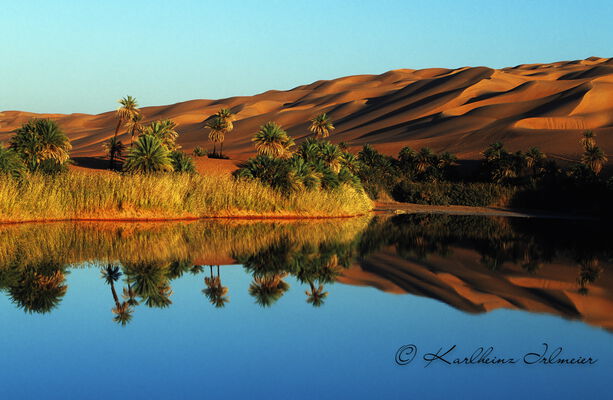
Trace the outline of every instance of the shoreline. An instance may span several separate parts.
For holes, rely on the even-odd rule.
[[[545,210],[519,210],[491,207],[479,207],[455,205],[427,205],[411,203],[383,202],[376,202],[373,212],[380,214],[435,214],[458,215],[488,216],[497,217],[533,218],[550,219],[589,220],[599,220],[600,218],[588,215],[582,215],[563,213],[551,213]]]
[[[38,223],[83,222],[118,222],[137,223],[192,222],[204,220],[222,220],[265,221],[269,222],[280,221],[321,220],[358,218],[369,214],[380,215],[425,214],[433,214],[519,218],[559,219],[576,220],[587,220],[598,221],[597,217],[585,215],[547,213],[547,211],[517,210],[492,207],[478,207],[454,205],[443,206],[439,205],[426,205],[410,203],[376,202],[372,210],[366,213],[350,215],[324,215],[314,216],[294,214],[280,215],[212,215],[197,217],[181,217],[157,218],[145,217],[141,218],[135,217],[129,217],[95,218],[91,217],[75,218],[46,218],[22,220],[0,220],[0,226],[21,224]]]

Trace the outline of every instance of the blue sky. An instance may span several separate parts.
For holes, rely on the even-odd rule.
[[[75,112],[96,113],[115,109],[117,99],[128,94],[135,96],[142,105],[159,105],[199,98],[219,98],[237,95],[251,95],[271,89],[287,89],[317,80],[364,73],[379,74],[391,69],[410,68],[477,66],[503,67],[527,63],[613,56],[613,30],[610,26],[613,1],[518,0],[392,1],[275,1],[269,0],[209,1],[26,1],[0,0],[0,110],[19,110],[68,113]]]

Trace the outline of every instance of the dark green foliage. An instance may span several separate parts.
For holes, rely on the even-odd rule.
[[[397,182],[399,178],[395,160],[391,157],[383,155],[369,145],[365,145],[362,150],[358,153],[358,158],[360,165],[358,175],[366,192],[371,198],[375,199],[379,198],[381,192],[390,192],[393,187]]]
[[[0,144],[0,174],[12,176],[13,178],[18,179],[22,178],[26,172],[26,168],[24,162],[14,150],[9,148],[6,148]]]
[[[124,169],[128,172],[139,173],[148,173],[166,171],[173,171],[173,167],[169,151],[159,138],[151,135],[141,135],[129,152],[124,165]]]
[[[170,153],[170,156],[174,172],[189,173],[195,173],[196,171],[195,165],[193,159],[188,155],[183,152],[177,150]]]
[[[279,158],[261,154],[248,160],[239,166],[238,170],[233,173],[236,178],[257,179],[264,183],[285,193],[289,193],[299,190],[309,190],[319,188],[329,190],[337,188],[342,184],[349,184],[357,188],[361,188],[360,180],[351,170],[357,170],[355,156],[341,151],[339,147],[329,142],[312,139],[307,139],[291,158]]]
[[[503,205],[506,201],[514,193],[514,189],[497,184],[483,183],[453,183],[449,182],[427,183],[419,183],[406,181],[402,181],[393,188],[392,196],[396,201],[420,204],[443,205],[489,206],[494,205]]]
[[[207,155],[207,153],[206,149],[205,149],[200,146],[196,146],[193,151],[193,155],[196,157],[203,157]]]
[[[19,156],[23,161],[27,169],[32,172],[51,173],[60,172],[65,169],[61,167],[66,165],[69,159],[69,150],[72,148],[68,138],[60,128],[56,122],[48,119],[32,119],[21,127],[15,131],[15,135],[10,139],[10,146]]]
[[[512,153],[508,152],[500,142],[498,142],[491,145],[483,152],[484,160],[482,163],[482,170],[487,180],[498,183],[508,183],[521,176],[523,169],[527,166],[525,155],[521,152]]]

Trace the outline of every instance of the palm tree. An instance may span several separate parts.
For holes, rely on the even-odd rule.
[[[600,173],[603,167],[608,160],[608,158],[600,147],[594,145],[591,147],[587,147],[584,152],[582,157],[581,162],[596,174],[596,175]]]
[[[217,154],[216,153],[216,143],[221,142],[222,144],[225,138],[225,134],[227,127],[226,122],[222,119],[218,117],[214,117],[205,123],[205,128],[209,128],[209,132],[208,139],[214,144],[213,151],[213,155]]]
[[[135,135],[138,136],[144,131],[144,127],[142,124],[143,116],[140,112],[136,112],[126,121],[125,125],[130,133],[130,148],[133,144],[133,139]]]
[[[311,124],[308,130],[313,133],[318,137],[324,138],[328,137],[335,128],[331,120],[325,112],[318,115],[311,119]]]
[[[259,131],[254,136],[252,140],[255,144],[256,149],[259,154],[277,158],[282,157],[287,157],[291,154],[290,149],[294,144],[294,142],[292,138],[288,136],[287,132],[274,122],[268,122],[260,127]]]
[[[69,159],[69,151],[72,147],[68,138],[61,129],[56,122],[49,119],[33,119],[14,131],[15,135],[10,140],[10,146],[22,159],[28,168],[32,171],[37,170],[41,163],[46,160],[52,160],[60,165],[64,165]]]
[[[527,169],[532,169],[532,173],[533,177],[537,176],[539,172],[543,168],[543,164],[546,158],[546,154],[545,154],[535,147],[531,147],[525,154],[525,160]]]
[[[166,148],[171,151],[177,150],[179,147],[175,144],[178,137],[178,134],[176,130],[176,123],[168,118],[164,120],[151,122],[151,124],[144,129],[143,134],[153,136],[159,139]]]
[[[136,99],[131,96],[126,96],[118,101],[121,105],[116,111],[116,116],[118,119],[117,125],[115,130],[114,137],[117,137],[118,132],[121,125],[132,118],[138,112],[138,104]]]
[[[220,155],[223,155],[223,143],[225,138],[225,134],[228,134],[234,129],[233,122],[235,120],[235,116],[229,108],[222,108],[215,114],[218,119],[222,121],[225,126],[224,135],[222,138],[221,143]]]
[[[122,296],[125,302],[126,302],[131,306],[135,306],[139,305],[139,302],[136,297],[138,297],[136,293],[129,282],[127,287],[123,289],[123,293]]]
[[[436,157],[432,150],[428,148],[423,148],[417,153],[416,160],[416,171],[419,173],[424,173],[433,163]]]
[[[343,158],[343,153],[339,147],[329,142],[326,142],[321,147],[321,157],[322,159],[330,169],[332,171],[335,173],[339,172],[342,166]]]
[[[115,137],[111,137],[109,140],[103,143],[103,148],[106,154],[109,158],[109,169],[115,169],[115,161],[118,157],[120,159],[126,147],[122,142]]]
[[[168,171],[172,172],[173,168],[169,150],[165,147],[160,139],[151,135],[144,134],[138,139],[128,155],[124,167],[126,171],[131,172],[149,173],[161,171]]]
[[[308,297],[307,298],[307,303],[311,304],[315,307],[319,307],[324,304],[325,299],[329,293],[324,291],[323,285],[320,285],[316,288],[312,281],[309,281],[310,290],[305,291],[305,293]]]
[[[590,130],[586,130],[588,131],[583,132],[582,137],[580,140],[580,142],[584,148],[586,150],[596,145],[596,136],[594,132]]]

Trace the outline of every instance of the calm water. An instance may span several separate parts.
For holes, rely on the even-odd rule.
[[[611,236],[603,225],[585,222],[434,216],[383,217],[317,222],[264,222],[214,221],[179,224],[37,224],[0,227],[0,320],[4,329],[0,339],[0,398],[204,398],[217,397],[276,398],[437,398],[448,397],[495,398],[610,398],[609,379],[613,372],[613,275]],[[591,357],[595,364],[525,364],[526,353],[543,353],[545,342],[549,346],[546,358],[559,347],[564,348],[555,360]],[[506,360],[506,364],[486,365],[473,355],[473,364],[453,364],[454,359],[470,358],[477,348],[493,346],[489,359]],[[423,360],[440,349],[441,359]],[[527,362],[540,358],[531,354]]]

